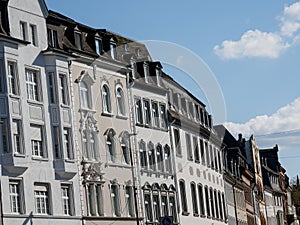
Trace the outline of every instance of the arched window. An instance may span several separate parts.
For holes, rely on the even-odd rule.
[[[112,184],[111,187],[111,196],[112,208],[112,212],[114,216],[121,216],[121,209],[120,202],[119,185],[117,184]]]
[[[204,188],[205,196],[206,208],[207,216],[210,217],[211,215],[210,207],[209,196],[208,188],[206,185]]]
[[[139,144],[140,160],[140,162],[141,168],[146,170],[147,168],[147,155],[146,144],[142,139]]]
[[[195,183],[192,182],[191,185],[191,195],[192,199],[193,211],[193,215],[195,216],[199,216],[198,205],[197,198],[196,187]]]
[[[213,218],[217,218],[215,217],[215,213],[214,200],[213,189],[211,188],[209,189],[210,199],[210,203],[212,215]]]
[[[214,191],[214,200],[215,204],[216,218],[220,219],[218,218],[220,218],[218,206],[218,198],[216,188]]]
[[[221,194],[222,193],[218,192],[218,200],[220,213],[220,217],[223,221],[224,218],[223,213],[222,203]]]
[[[164,165],[162,164],[164,164],[163,160],[164,162],[163,158],[164,158],[163,154],[162,147],[159,143],[156,148],[157,164],[157,170],[161,172],[165,171],[164,170]]]
[[[171,185],[169,189],[170,190],[169,193],[169,205],[170,215],[173,219],[173,224],[176,224],[178,222],[177,211],[177,205],[175,196],[176,190],[172,185]]]
[[[159,188],[158,190],[159,186],[156,184],[154,184],[152,189],[153,205],[154,221],[155,222],[157,223],[158,222],[160,217],[161,217],[161,215],[160,210],[161,212],[160,206],[161,206],[160,202],[159,193]]]
[[[115,133],[113,129],[109,129],[105,132],[106,138],[106,144],[108,159],[108,161],[112,162],[116,162],[117,158],[116,160],[115,143],[114,137]]]
[[[99,154],[97,154],[96,139],[97,138],[95,132],[94,132],[90,130],[83,130],[82,133],[82,140],[83,152],[83,156],[89,160],[94,160],[99,158]]]
[[[145,214],[147,215],[145,215],[147,223],[152,222],[153,220],[152,202],[151,195],[151,186],[147,183],[142,187],[143,191],[144,198]]]
[[[118,114],[123,115],[125,115],[126,114],[125,109],[125,102],[124,93],[121,87],[118,87],[116,90],[116,94],[117,104]]]
[[[80,84],[80,91],[81,107],[84,108],[89,109],[91,108],[90,97],[89,89],[87,85],[84,81],[81,81]]]
[[[171,161],[170,148],[168,145],[165,145],[164,148],[164,154],[165,168],[165,172],[169,174],[172,174],[172,165]]]
[[[204,201],[203,190],[203,186],[200,184],[198,184],[198,192],[199,200],[200,214],[201,216],[205,215]]]
[[[149,161],[150,169],[153,169],[151,170],[156,171],[156,164],[155,160],[156,161],[154,146],[152,142],[151,141],[148,145],[148,147]]]
[[[128,132],[123,132],[121,136],[121,141],[120,145],[121,143],[122,155],[122,162],[128,165],[131,163],[130,156],[130,151],[129,136]]]
[[[182,213],[186,215],[188,214],[188,210],[187,201],[186,193],[185,184],[184,180],[180,180],[179,182],[180,194],[181,199]]]
[[[111,113],[111,107],[110,92],[109,88],[105,83],[102,87],[102,102],[103,112],[107,113]]]

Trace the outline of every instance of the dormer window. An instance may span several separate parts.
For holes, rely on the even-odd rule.
[[[78,50],[82,50],[82,35],[80,31],[79,30],[75,30],[74,36],[75,40],[75,45]]]
[[[103,44],[101,39],[99,38],[95,38],[95,44],[96,52],[98,55],[102,55],[103,53]]]
[[[136,48],[135,53],[137,57],[140,57],[141,56],[141,52],[140,48]]]
[[[136,79],[137,67],[135,60],[132,58],[131,61],[132,77],[134,79]]]
[[[157,85],[160,86],[161,84],[161,70],[158,66],[156,69],[156,75]]]
[[[117,59],[116,43],[113,39],[112,40],[111,38],[110,46],[110,50],[111,56],[113,59]]]
[[[48,29],[48,44],[49,46],[54,48],[58,48],[58,37],[57,32],[56,30]]]
[[[144,65],[144,74],[145,82],[148,83],[149,72],[149,68],[148,63],[145,62]]]

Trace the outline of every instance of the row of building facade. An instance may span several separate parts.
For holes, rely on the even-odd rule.
[[[104,29],[94,29],[48,9],[43,0],[2,0],[0,7],[0,86],[1,224],[117,224],[258,224],[292,224],[295,218],[294,208],[290,199],[288,179],[278,160],[278,148],[259,150],[253,137],[246,141],[241,136],[237,141],[222,125],[214,126],[212,117],[207,111],[205,105],[163,71],[160,62],[153,61],[146,47],[141,44]]]

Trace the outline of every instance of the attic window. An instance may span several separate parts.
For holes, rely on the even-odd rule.
[[[144,74],[145,82],[148,83],[149,71],[149,67],[147,63],[145,61],[144,66]]]
[[[156,75],[157,85],[160,86],[161,84],[161,69],[158,67],[156,67]]]
[[[95,38],[95,44],[96,52],[98,55],[102,55],[103,53],[103,44],[101,39],[99,38]]]
[[[75,36],[75,45],[78,50],[82,50],[82,35],[79,31],[75,31],[74,38]]]
[[[110,45],[110,50],[111,56],[113,59],[117,59],[117,57],[116,44],[114,40],[111,40]]]
[[[141,52],[140,48],[136,48],[135,52],[137,57],[140,57],[141,56]]]
[[[58,48],[58,37],[57,32],[56,30],[48,29],[48,44],[49,46],[54,48]]]

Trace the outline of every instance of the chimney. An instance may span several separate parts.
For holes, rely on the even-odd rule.
[[[243,137],[241,133],[239,133],[238,136],[238,141],[241,142],[242,142]]]

